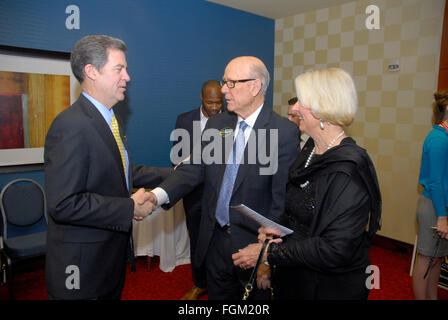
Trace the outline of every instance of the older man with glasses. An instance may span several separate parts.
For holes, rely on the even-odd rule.
[[[234,210],[230,206],[244,204],[268,218],[276,220],[283,212],[288,169],[298,154],[298,128],[285,118],[279,116],[265,102],[265,96],[269,83],[269,72],[261,60],[254,57],[239,57],[234,59],[227,65],[221,83],[221,89],[227,103],[227,110],[209,119],[205,131],[211,129],[219,131],[223,146],[230,140],[231,151],[228,158],[224,152],[220,161],[210,162],[202,158],[200,163],[183,164],[155,190],[158,205],[169,208],[197,185],[204,181],[205,185],[202,203],[202,216],[195,257],[197,264],[205,263],[206,268],[209,299],[242,299],[244,291],[244,287],[250,277],[252,270],[243,265],[235,267],[232,262],[232,254],[257,239],[259,225]],[[267,174],[263,171],[268,165],[259,159],[261,153],[273,154],[277,169]],[[254,289],[249,298],[258,299],[267,298],[268,292]],[[202,141],[203,154],[217,141]],[[250,159],[256,159],[254,164]],[[257,144],[251,145],[254,140]]]

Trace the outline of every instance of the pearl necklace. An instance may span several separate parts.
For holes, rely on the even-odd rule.
[[[327,150],[329,150],[338,139],[345,134],[344,130],[342,130],[327,146]],[[306,168],[308,167],[315,152],[316,147],[314,146],[309,156],[306,161],[304,168]],[[306,183],[300,184],[301,189],[302,188],[305,188],[309,183],[309,181],[304,182]]]

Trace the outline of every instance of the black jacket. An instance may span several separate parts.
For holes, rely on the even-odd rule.
[[[129,240],[131,235],[134,204],[130,197],[133,186],[154,187],[172,172],[172,168],[162,168],[139,166],[133,164],[129,154],[129,191],[127,187],[120,153],[110,128],[100,113],[82,93],[78,100],[70,107],[55,118],[46,136],[44,158],[45,182],[49,213],[46,262],[46,285],[49,295],[59,299],[88,299],[102,296],[123,285]],[[66,272],[69,266],[75,266],[79,269],[80,281],[80,289],[68,289],[65,282],[70,274]],[[123,135],[124,147],[129,150]]]
[[[371,238],[379,228],[379,223],[381,215],[381,196],[374,167],[365,150],[356,145],[353,139],[345,138],[340,145],[327,151],[308,167],[304,169],[304,164],[312,148],[302,153],[291,167],[289,175],[289,182],[299,185],[308,180],[315,185],[315,207],[308,237],[304,240],[296,241],[294,236],[285,238],[283,244],[271,244],[268,250],[268,260],[271,265],[280,268],[278,272],[282,272],[280,267],[295,268],[297,272],[304,272],[309,275],[302,281],[301,288],[309,292],[300,292],[299,296],[311,299],[318,298],[324,289],[325,296],[330,298],[333,293],[333,298],[344,297],[343,292],[344,288],[337,287],[352,278],[354,273],[359,281],[359,288],[364,287],[365,270],[369,263],[368,250]],[[340,282],[333,279],[340,278]]]
[[[176,122],[175,129],[185,129],[189,134],[189,138],[190,138],[188,142],[190,147],[189,149],[191,154],[193,151],[193,147],[194,143],[193,138],[200,138],[200,132],[195,134],[199,135],[196,137],[194,134],[193,126],[195,120],[198,126],[201,118],[201,108],[197,108],[181,114],[177,117]],[[186,215],[187,221],[187,226],[190,230],[189,217],[190,215],[195,213],[200,214],[201,206],[201,201],[203,193],[204,185],[205,184],[201,183],[192,191],[188,194],[183,197],[183,203]],[[173,147],[180,143],[186,144],[187,142],[180,140],[173,143]],[[177,163],[173,163],[173,165],[177,165]]]

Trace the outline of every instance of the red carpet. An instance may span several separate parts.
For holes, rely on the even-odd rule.
[[[412,279],[409,275],[411,262],[411,257],[405,254],[381,248],[382,247],[372,246],[370,253],[371,264],[379,266],[380,272],[380,289],[371,291],[369,295],[369,300],[414,300],[412,285]],[[440,288],[438,296],[439,300],[448,300],[448,291]]]
[[[190,264],[176,267],[173,272],[167,273],[162,272],[158,266],[158,258],[154,259],[150,270],[148,272],[148,259],[140,256],[137,260],[137,271],[133,274],[128,271],[125,287],[122,296],[123,300],[179,300],[192,285]],[[380,289],[371,290],[369,300],[413,300],[412,283],[409,273],[411,258],[404,254],[374,246],[370,253],[372,265],[378,265],[380,272]],[[14,291],[16,300],[42,300],[46,298],[44,271],[44,260],[40,258],[29,262],[25,265],[18,265],[14,280]],[[0,286],[0,301],[9,299],[8,291],[6,286]],[[448,291],[439,288],[439,300],[448,300]]]

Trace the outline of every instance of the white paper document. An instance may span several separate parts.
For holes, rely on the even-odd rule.
[[[243,215],[253,220],[259,224],[263,227],[272,228],[274,228],[280,231],[282,237],[289,234],[293,233],[293,230],[292,230],[273,221],[261,215],[243,204],[242,204],[234,206],[229,206],[233,209],[237,211]]]

